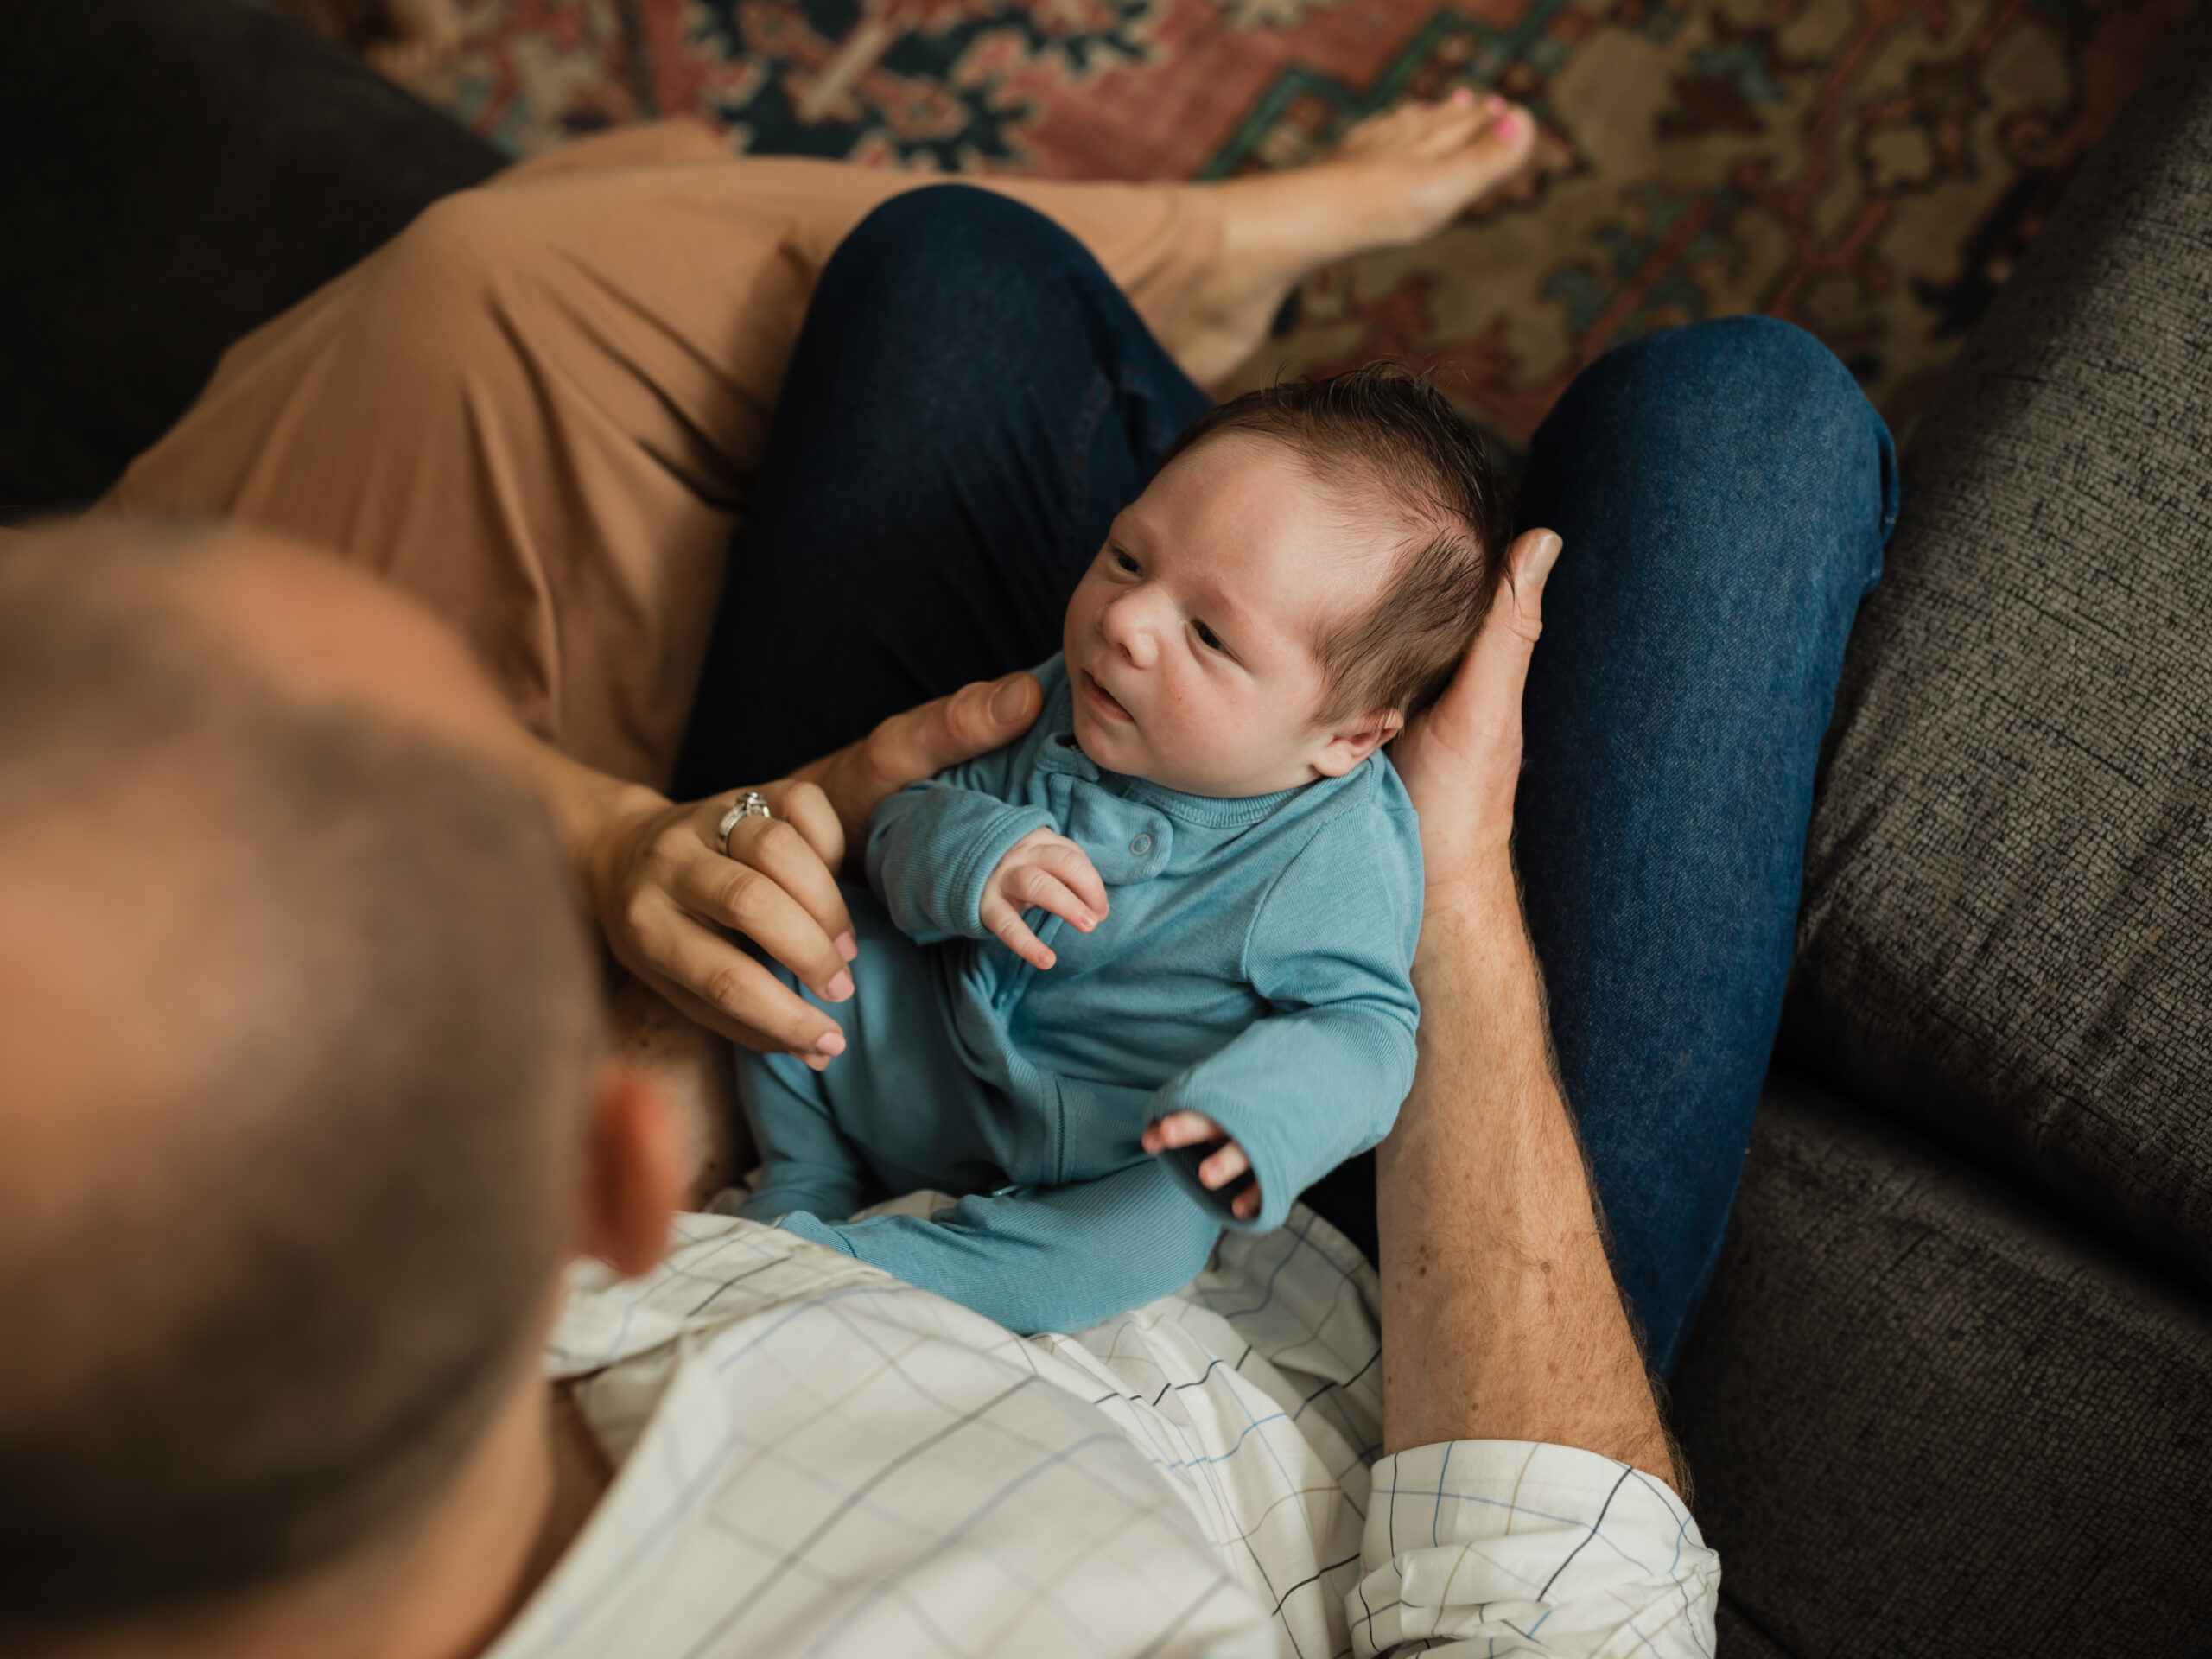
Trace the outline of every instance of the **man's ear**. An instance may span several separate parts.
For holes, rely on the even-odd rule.
[[[1326,777],[1342,776],[1367,758],[1373,751],[1395,737],[1405,724],[1403,713],[1393,708],[1376,711],[1338,727],[1313,763],[1316,770]]]
[[[661,1260],[683,1187],[683,1164],[673,1115],[659,1091],[641,1075],[620,1065],[609,1065],[598,1080],[591,1106],[575,1254],[601,1259],[622,1276],[633,1277],[648,1271]]]

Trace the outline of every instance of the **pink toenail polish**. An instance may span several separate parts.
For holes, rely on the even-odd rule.
[[[1452,101],[1454,105],[1463,108],[1471,106],[1474,101],[1474,93],[1471,88],[1461,86],[1454,90],[1452,95]]]
[[[1498,119],[1494,130],[1500,137],[1510,140],[1519,137],[1523,128],[1525,118],[1518,111],[1509,112]]]
[[[1501,95],[1492,92],[1484,101],[1485,111],[1495,117],[1503,114],[1509,107],[1508,101]]]

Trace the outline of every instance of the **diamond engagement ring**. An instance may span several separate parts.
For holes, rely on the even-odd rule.
[[[752,817],[770,817],[773,816],[766,798],[757,791],[747,791],[741,794],[717,823],[717,833],[724,855],[729,855],[729,837],[737,825],[745,819]]]

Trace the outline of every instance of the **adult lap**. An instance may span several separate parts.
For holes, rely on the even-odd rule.
[[[1574,384],[1535,441],[1520,521],[1560,530],[1567,551],[1546,594],[1546,639],[1530,679],[1519,844],[1532,930],[1548,975],[1564,1077],[1589,1150],[1624,1284],[1660,1367],[1671,1365],[1718,1249],[1785,981],[1813,771],[1852,614],[1875,576],[1896,494],[1887,434],[1839,364],[1803,334],[1773,321],[1745,318],[1656,335],[1604,358]],[[956,187],[911,194],[863,221],[826,268],[791,365],[702,680],[677,781],[694,794],[781,770],[859,735],[898,709],[1050,655],[1068,596],[1114,514],[1139,493],[1176,432],[1206,405],[1085,251],[1050,222],[1007,201]],[[1371,1177],[1347,1171],[1327,1208],[1372,1250]]]

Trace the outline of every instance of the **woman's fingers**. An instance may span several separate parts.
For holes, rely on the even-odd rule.
[[[833,941],[850,926],[831,883],[835,920],[826,924],[801,903],[778,876],[745,859],[708,854],[677,860],[662,884],[673,907],[689,914],[674,918],[653,914],[649,900],[632,910],[632,931],[658,961],[664,962],[662,942],[696,925],[692,918],[732,929],[753,941],[827,1001],[842,1001],[851,996],[854,984],[844,957]],[[776,844],[755,855],[788,866],[803,856],[820,877],[827,876],[792,829],[772,820],[753,820],[739,826],[756,850],[763,842]],[[703,985],[696,985],[702,994],[713,997]],[[741,845],[734,831],[733,849]]]
[[[847,847],[842,824],[825,792],[816,783],[786,779],[761,786],[760,791],[775,817],[789,823],[801,833],[826,869],[834,871],[842,864]]]
[[[791,898],[819,927],[842,963],[851,961],[857,953],[849,911],[835,875],[836,860],[825,855],[824,842],[808,833],[797,818],[753,817],[741,820],[730,831],[727,859],[716,849],[708,852],[708,861],[732,861],[757,869]],[[805,807],[815,814],[817,836],[825,817],[835,831],[835,817],[820,791],[806,785],[804,794],[811,799],[794,801],[787,792],[783,804]],[[824,985],[803,964],[785,956],[766,939],[742,928],[820,992]],[[826,843],[830,854],[842,854],[842,836],[840,832]],[[737,925],[728,918],[717,915],[712,918]]]
[[[1019,910],[1002,898],[987,894],[978,911],[982,924],[1020,957],[1040,969],[1049,970],[1057,961],[1054,953],[1045,946],[1023,920]]]
[[[810,1005],[740,949],[687,917],[657,938],[652,958],[658,970],[646,976],[657,989],[690,1018],[757,1052],[790,1051],[819,1067],[846,1047],[842,1029],[822,1010]]]

